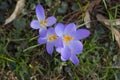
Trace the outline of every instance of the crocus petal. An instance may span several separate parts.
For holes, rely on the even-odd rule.
[[[56,50],[58,53],[61,53],[61,49],[63,49],[61,47],[57,47]]]
[[[77,31],[73,33],[73,37],[78,40],[84,39],[85,38],[89,36],[90,35],[90,31],[86,29],[78,29]]]
[[[83,48],[83,44],[79,41],[71,41],[69,45],[69,46],[71,50],[72,54],[80,54],[82,52]]]
[[[54,28],[48,28],[47,33],[48,36],[53,34],[56,35],[55,32]]]
[[[55,41],[55,47],[63,47],[63,44],[62,39],[58,37]]]
[[[61,60],[64,61],[68,60],[66,59],[64,59],[61,55]]]
[[[56,23],[56,18],[54,16],[50,16],[52,17],[48,17],[46,20],[47,22],[47,26],[51,26]]]
[[[54,48],[52,44],[48,42],[46,46],[46,47],[48,54],[52,54],[53,52],[53,48]]]
[[[41,27],[39,21],[37,20],[33,20],[30,24],[31,28],[35,29],[39,29]]]
[[[39,21],[44,20],[45,19],[45,15],[43,6],[39,4],[36,6],[36,15]]]
[[[77,56],[75,54],[71,54],[70,61],[72,61],[72,64],[73,62],[76,66],[77,65],[79,64],[79,60]]]
[[[62,23],[58,23],[55,28],[55,31],[58,36],[62,37],[63,35],[63,34],[65,27]]]
[[[61,49],[61,55],[65,60],[66,58],[66,60],[70,58],[71,55],[70,50],[67,46],[66,47]]]
[[[65,28],[64,33],[64,34],[69,35],[71,35],[75,30],[76,32],[76,25],[73,23],[68,24]]]
[[[47,34],[47,28],[41,28],[40,30],[39,28],[39,33],[40,37],[45,37]]]
[[[47,42],[47,40],[48,39],[44,38],[39,37],[38,39],[38,43],[41,44],[43,44]]]

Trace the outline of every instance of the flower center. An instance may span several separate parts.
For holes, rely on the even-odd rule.
[[[72,40],[74,39],[70,36],[65,35],[63,38],[63,41],[67,44]]]
[[[47,25],[47,21],[45,20],[41,20],[40,23],[42,27],[45,27]]]
[[[49,41],[52,41],[58,38],[57,37],[56,35],[50,35],[48,38]]]

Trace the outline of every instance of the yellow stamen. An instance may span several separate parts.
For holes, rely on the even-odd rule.
[[[56,35],[52,35],[48,37],[49,42],[50,41],[52,41],[58,38],[57,37]]]
[[[40,23],[42,26],[43,27],[45,27],[47,25],[47,21],[45,20],[41,20]]]
[[[74,39],[70,36],[65,35],[63,38],[63,41],[67,44],[72,40]]]

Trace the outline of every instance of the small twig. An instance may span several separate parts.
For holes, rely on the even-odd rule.
[[[81,11],[79,10],[77,11],[75,11],[77,12],[72,15],[71,13],[72,16],[65,22],[67,23],[71,22],[74,18],[80,14],[81,14]],[[69,16],[70,16],[70,15],[69,14]]]

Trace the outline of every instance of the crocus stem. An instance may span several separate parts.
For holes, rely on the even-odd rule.
[[[36,36],[30,39],[29,42],[30,42],[38,38],[39,36],[40,35]]]
[[[86,22],[88,23],[84,23],[82,24],[77,26],[77,28],[79,28],[91,22]]]
[[[41,45],[42,44],[38,44],[27,48],[22,51],[25,52],[29,50],[37,47]]]
[[[11,62],[17,62],[15,60],[2,56],[0,56],[0,58]]]

